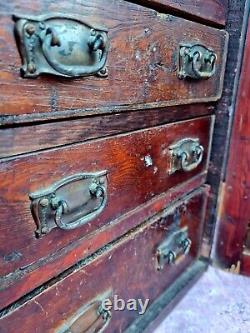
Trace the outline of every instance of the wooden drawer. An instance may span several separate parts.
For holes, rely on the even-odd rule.
[[[160,214],[151,218],[143,224],[136,228],[125,237],[108,245],[105,249],[101,250],[64,273],[57,281],[52,281],[40,289],[40,293],[30,299],[30,296],[18,303],[16,309],[10,308],[1,313],[3,317],[0,321],[0,333],[7,333],[14,332],[18,326],[26,333],[51,333],[68,332],[69,326],[73,325],[75,319],[79,317],[78,330],[71,327],[70,332],[86,332],[83,328],[87,322],[94,322],[98,317],[95,306],[102,297],[108,297],[112,300],[115,295],[125,300],[142,298],[143,302],[148,298],[150,305],[199,255],[199,251],[205,208],[209,188],[205,187],[194,192]],[[138,312],[132,311],[112,311],[112,316],[105,332],[123,332],[128,325],[138,316]],[[171,264],[167,263],[166,259],[171,251],[176,253],[177,260]],[[92,309],[84,313],[88,304],[92,304]],[[99,317],[99,325],[105,324]],[[188,249],[184,246],[188,241]]]
[[[148,217],[155,215],[187,193],[189,193],[203,185],[206,179],[206,173],[203,173],[198,176],[193,178],[186,182],[152,199],[117,219],[103,228],[98,229],[94,232],[79,238],[75,241],[66,245],[64,248],[55,252],[54,255],[50,255],[36,262],[34,262],[19,270],[16,270],[14,274],[9,274],[1,279],[0,302],[0,309],[5,308],[12,303],[18,300],[19,298],[35,289],[41,285],[77,263],[80,260],[87,257],[112,241],[120,238],[129,231],[145,221]]]
[[[17,121],[27,121],[73,115],[116,112],[120,110],[139,109],[219,100],[221,95],[227,50],[227,43],[228,37],[225,31],[209,27],[170,15],[161,14],[153,10],[125,1],[110,0],[76,1],[38,1],[16,0],[4,4],[1,8],[0,15],[1,30],[0,37],[2,41],[0,70],[1,98],[0,114],[3,114],[2,123]],[[21,12],[30,15],[39,15],[59,11],[73,15],[80,14],[81,20],[85,20],[94,25],[98,24],[107,28],[109,44],[107,60],[108,76],[104,77],[66,78],[58,76],[43,75],[35,79],[24,79],[20,77],[21,60],[13,34],[14,24],[11,14]],[[189,66],[189,72],[194,60],[196,72],[201,72],[202,76],[196,79],[184,78],[179,78],[181,58],[180,52]],[[212,76],[207,79],[202,79],[204,72],[209,72]],[[69,18],[63,18],[61,25],[67,24]],[[42,55],[33,54],[34,62]],[[215,58],[211,55],[216,55],[215,68],[212,64]],[[202,56],[202,66],[197,57]],[[67,38],[63,38],[60,42],[67,42]],[[74,59],[70,61],[66,60],[74,65]],[[12,115],[24,115],[17,118]]]
[[[20,276],[37,268],[47,264],[49,258],[67,245],[92,233],[104,227],[122,215],[156,196],[198,176],[206,173],[210,149],[210,142],[213,126],[213,117],[204,117],[198,119],[171,124],[118,136],[75,145],[55,150],[40,152],[3,161],[0,166],[1,195],[0,216],[0,259],[1,285],[3,289]],[[174,156],[173,144],[184,144],[183,151],[190,155],[188,160]],[[203,147],[198,157],[191,151],[193,147]],[[97,172],[103,172],[103,183],[98,185],[95,180],[101,180]],[[95,197],[95,190],[99,190],[99,196]],[[66,263],[59,268],[63,271]],[[186,170],[181,169],[181,162]],[[33,217],[31,213],[30,204],[32,209]]]
[[[162,125],[168,123],[205,116],[214,113],[215,109],[214,104],[192,104],[194,105],[176,106],[160,109],[148,109],[144,112],[138,111],[123,112],[115,114],[111,114],[99,116],[90,116],[74,119],[70,121],[67,119],[63,121],[33,124],[11,127],[12,126],[4,127],[0,132],[0,158],[5,158],[9,156],[42,150],[81,142],[89,140],[133,131]]]

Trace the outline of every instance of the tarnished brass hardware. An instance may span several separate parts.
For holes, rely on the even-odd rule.
[[[160,270],[164,269],[165,264],[170,265],[175,264],[189,254],[191,248],[192,242],[188,235],[188,227],[180,228],[180,214],[178,209],[175,214],[174,221],[173,225],[169,229],[167,236],[163,243],[157,248],[156,257],[157,255],[157,269]]]
[[[103,332],[109,324],[112,317],[111,311],[106,309],[103,305],[103,301],[109,299],[108,294],[106,297],[102,296],[103,300],[94,300],[87,305],[78,310],[78,312],[61,326],[60,328],[55,331],[55,333],[96,333]]]
[[[30,194],[31,204],[31,210],[37,226],[36,235],[40,237],[50,232],[52,229],[57,227],[64,230],[70,230],[78,228],[96,218],[103,210],[106,204],[107,198],[107,186],[106,171],[92,174],[83,173],[71,176],[53,185],[47,189],[34,193]]]
[[[169,235],[169,237],[159,246],[157,250],[158,270],[162,270],[163,269],[165,264],[171,265],[176,263],[178,259],[182,256],[188,255],[189,252],[191,248],[192,243],[190,239],[188,237],[188,233],[187,228],[182,228],[184,229],[177,230]]]
[[[175,144],[170,146],[169,149],[171,156],[171,164],[170,168],[169,173],[172,174],[179,170],[181,170],[185,172],[189,172],[193,170],[199,166],[202,161],[204,153],[204,147],[199,143],[199,139],[186,138],[181,140]]]
[[[106,65],[108,50],[108,44],[107,29],[93,26],[85,22],[79,15],[61,14],[56,13],[37,16],[15,15],[13,17],[16,22],[15,26],[15,30],[23,64],[21,68],[22,75],[27,78],[35,78],[41,74],[46,73],[66,77],[75,77],[95,75],[104,77],[108,75]]]
[[[178,75],[180,79],[184,79],[188,78],[200,80],[198,79],[209,79],[215,74],[216,66],[217,55],[213,50],[209,49],[202,45],[196,44],[192,45],[181,45],[179,53],[179,70]]]

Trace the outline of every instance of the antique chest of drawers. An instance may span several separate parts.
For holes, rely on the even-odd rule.
[[[82,333],[87,332],[141,332],[158,317],[162,309],[169,304],[169,294],[173,296],[206,268],[205,258],[209,257],[209,246],[204,232],[207,221],[207,206],[210,190],[207,179],[217,102],[222,96],[228,48],[228,34],[225,29],[228,5],[226,0],[192,1],[154,0],[136,1],[114,0],[51,1],[45,0],[0,2],[1,41],[0,82],[0,184],[0,332]],[[126,302],[132,299],[149,300],[148,308],[143,315],[131,310],[115,311],[112,306],[108,309],[103,306],[104,301],[112,302],[117,295]]]

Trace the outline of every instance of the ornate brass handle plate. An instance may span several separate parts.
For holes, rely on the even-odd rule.
[[[47,189],[34,193],[30,194],[31,204],[31,210],[37,226],[36,235],[40,237],[48,233],[53,229],[57,227],[64,230],[70,230],[78,228],[96,218],[103,210],[107,201],[107,186],[106,171],[92,174],[83,173],[71,176],[53,185]]]
[[[180,225],[180,214],[178,210],[174,217],[174,223],[170,229],[166,238],[163,243],[158,246],[156,255],[157,257],[157,269],[160,270],[164,269],[165,264],[169,265],[177,263],[179,261],[189,254],[192,244],[192,242],[188,235],[188,227],[180,228],[179,223]]]
[[[98,333],[103,332],[110,322],[112,315],[111,311],[106,309],[103,305],[103,301],[101,300],[94,300],[87,305],[78,310],[78,312],[58,329],[57,328],[56,333]],[[109,295],[106,295],[105,299],[109,299]],[[105,295],[102,295],[104,301]]]
[[[186,138],[181,140],[175,144],[170,146],[169,149],[171,157],[171,164],[170,168],[169,173],[172,174],[179,170],[186,172],[192,171],[198,167],[201,163],[203,159],[204,151],[204,147],[199,143],[199,139]]]
[[[181,45],[179,53],[179,70],[178,75],[180,79],[185,79],[187,78],[199,80],[204,79],[209,79],[215,74],[217,57],[216,53],[212,50],[202,45],[196,44],[192,45]]]
[[[14,15],[16,36],[22,59],[23,65],[21,69],[22,75],[27,78],[35,78],[43,73],[66,77],[75,77],[95,75],[103,76],[107,76],[106,64],[108,51],[108,44],[107,29],[93,26],[83,21],[81,17],[77,15],[61,14],[50,14],[52,15],[28,16]]]

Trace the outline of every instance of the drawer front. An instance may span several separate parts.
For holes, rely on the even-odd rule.
[[[144,302],[149,298],[149,306],[199,255],[199,250],[208,188],[204,187],[194,192],[190,195],[146,222],[136,229],[126,237],[110,246],[104,255],[102,250],[86,260],[81,262],[77,269],[73,268],[66,273],[70,274],[49,287],[45,287],[42,293],[29,300],[16,310],[6,314],[0,321],[0,333],[14,332],[17,327],[22,327],[25,333],[38,332],[45,333],[88,332],[86,327],[92,328],[91,333],[96,325],[100,328],[106,327],[105,332],[123,332],[128,325],[139,316],[137,311],[117,311],[113,308],[111,312],[111,321],[109,313],[102,311],[97,314],[101,299],[108,298],[114,301],[116,296],[126,302],[130,299],[140,299]],[[171,253],[176,255],[176,259],[170,259]]]
[[[80,1],[37,1],[15,1],[7,2],[1,9],[0,16],[1,29],[0,36],[2,41],[0,70],[1,100],[0,114],[4,115],[3,122],[18,120],[10,116],[22,114],[27,121],[41,118],[38,113],[46,113],[48,118],[66,115],[87,114],[139,108],[144,108],[212,101],[219,99],[221,95],[227,49],[227,32],[169,15],[160,14],[153,10],[125,1],[108,0]],[[89,53],[77,59],[67,49],[68,45],[77,44],[77,34],[73,34],[69,26],[72,19],[77,29],[87,31],[83,37],[89,36],[91,42],[91,32],[86,27],[85,20],[93,26],[104,26],[108,31],[100,30],[108,40],[107,45],[107,63],[108,75],[104,77],[91,76],[87,77],[61,77],[60,69],[63,65],[70,69],[75,68],[78,60],[81,73],[81,59],[89,58]],[[28,30],[22,35],[22,20],[16,18],[21,36],[17,40],[17,44],[26,45],[25,54],[31,49],[30,57],[24,57],[25,66],[37,68],[37,72],[29,74],[34,76],[39,72],[49,72],[53,75],[41,75],[37,78],[20,78],[21,59],[13,33],[15,23],[12,19],[12,14],[22,12]],[[68,34],[60,35],[52,18],[46,18],[48,13],[52,15],[58,10],[69,15],[60,18],[61,29],[66,25]],[[48,38],[53,38],[54,45],[48,47]],[[84,22],[78,22],[78,16],[74,19],[77,13]],[[66,56],[63,60],[59,57],[62,53]],[[90,42],[83,44],[88,48]],[[183,68],[184,61],[188,69]],[[47,29],[45,34],[40,29]],[[196,74],[192,71],[195,67]]]
[[[211,133],[213,126],[213,117],[205,117],[199,119],[181,122],[109,138],[24,156],[1,163],[0,170],[1,193],[0,198],[0,254],[0,271],[2,277],[29,265],[39,259],[49,256],[73,241],[99,229],[110,222],[154,197],[206,171],[209,154]]]

